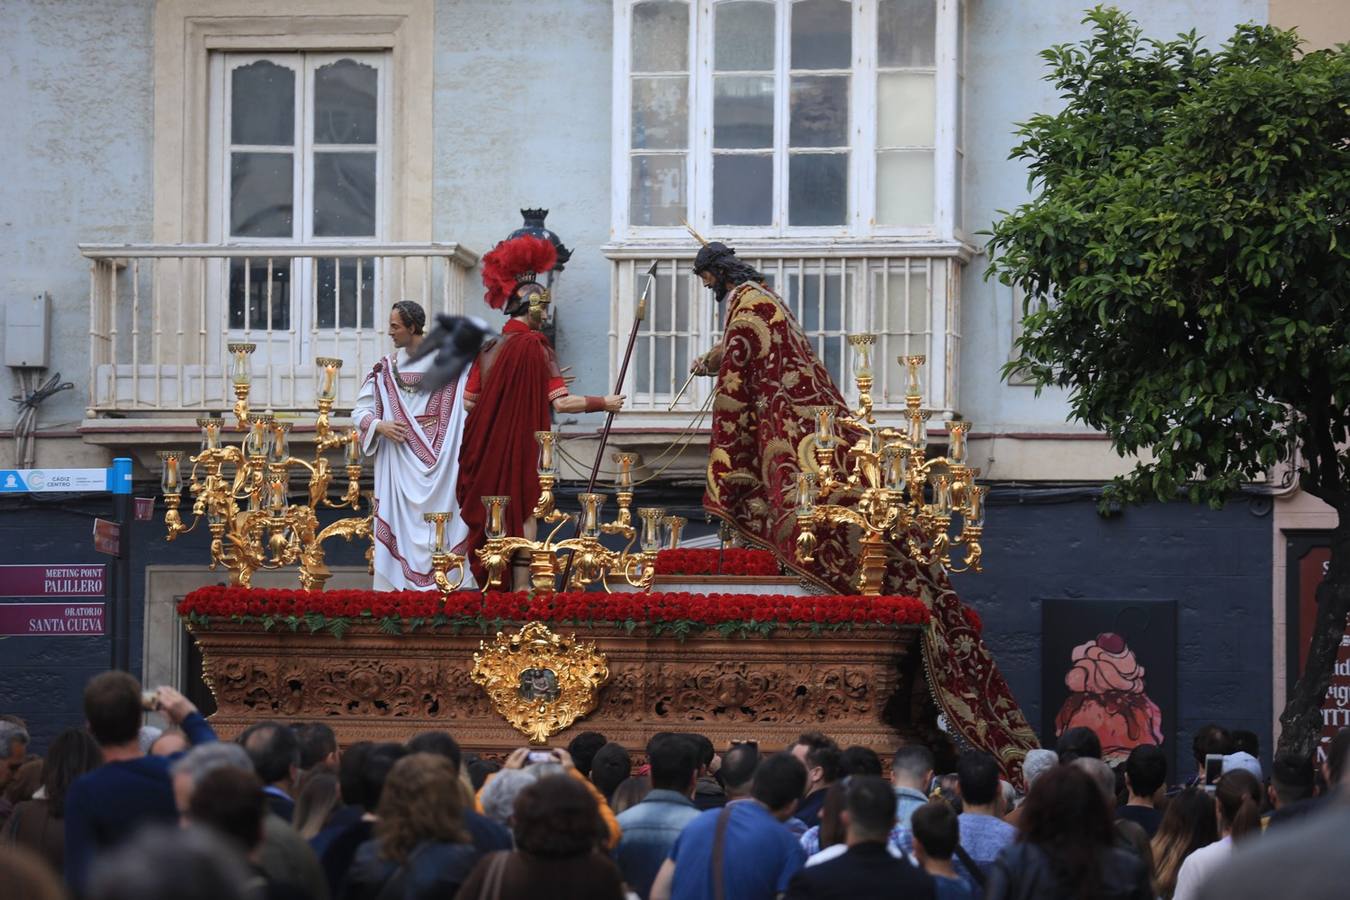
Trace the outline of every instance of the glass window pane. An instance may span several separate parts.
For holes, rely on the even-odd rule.
[[[317,299],[317,324],[319,328],[330,329],[337,327],[344,329],[373,326],[375,262],[373,258],[360,259],[361,289],[359,299],[357,289],[358,259],[319,258],[317,262],[318,274]],[[338,285],[334,285],[335,271],[338,277]]]
[[[252,259],[232,258],[229,263],[229,327],[236,330],[251,329],[267,329],[269,320],[268,263],[266,259]],[[290,328],[290,259],[273,259],[271,265],[270,328],[284,330]],[[248,269],[246,291],[246,265]],[[249,300],[245,302],[246,292]]]
[[[931,224],[933,219],[934,174],[933,167],[933,153],[928,151],[879,152],[877,159],[877,224],[901,226]]]
[[[630,223],[635,226],[677,226],[686,215],[686,167],[684,154],[667,156],[635,155],[631,161],[630,192]]]
[[[231,152],[231,237],[292,237],[293,205],[293,165],[291,153]]]
[[[789,163],[789,224],[796,226],[844,224],[847,214],[848,153],[834,153],[830,154],[792,154]]]
[[[373,237],[376,232],[376,154],[372,152],[348,153],[333,153],[315,152],[314,157],[314,237]]]
[[[684,71],[688,70],[688,47],[689,5],[684,2],[644,2],[633,7],[631,72]]]
[[[314,141],[319,144],[373,144],[377,142],[378,72],[375,67],[348,59],[343,59],[319,68],[315,73]]]
[[[935,65],[936,0],[881,0],[878,11],[878,64],[882,67],[931,67]]]
[[[900,73],[880,73],[878,88],[878,147],[910,146],[933,146],[935,138],[935,80],[933,75],[925,73]]]
[[[715,7],[714,69],[718,71],[772,71],[774,64],[775,9],[772,4],[755,0],[734,0],[734,2],[719,2]]]
[[[631,99],[632,107],[632,147],[636,149],[681,149],[687,146],[689,121],[688,110],[688,79],[681,78],[633,78]]]
[[[717,76],[714,81],[714,129],[713,146],[719,148],[772,148],[774,135],[774,89],[772,76]]]
[[[791,104],[789,146],[794,147],[839,147],[848,145],[849,105],[849,75],[834,76],[815,76],[793,77],[791,83]]]
[[[715,154],[713,168],[713,223],[719,225],[767,225],[772,223],[773,157],[768,155],[735,155]]]
[[[234,69],[231,74],[231,142],[235,144],[289,146],[295,142],[294,114],[295,98],[295,74],[292,70],[268,61],[259,61]]]
[[[848,69],[851,65],[851,41],[852,9],[849,0],[802,0],[792,5],[791,20],[791,69]]]

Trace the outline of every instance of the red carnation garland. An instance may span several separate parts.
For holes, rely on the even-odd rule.
[[[344,590],[315,592],[213,586],[192,591],[179,603],[178,613],[199,627],[210,627],[215,620],[262,624],[266,630],[328,630],[339,636],[359,621],[375,621],[385,631],[398,632],[445,626],[458,631],[469,627],[489,631],[509,622],[541,621],[566,625],[619,625],[631,630],[644,625],[655,634],[670,633],[678,635],[712,629],[726,636],[766,634],[780,628],[822,630],[900,627],[927,623],[930,612],[920,599],[904,596],[819,595],[815,596],[728,594],[571,592],[532,596],[524,592],[458,592],[442,597],[439,593],[414,591],[390,592]]]
[[[781,574],[779,565],[773,554],[766,550],[738,548],[728,548],[724,550],[706,549],[680,549],[659,551],[655,567],[656,574],[663,575],[703,576],[710,575],[749,576],[776,576]]]

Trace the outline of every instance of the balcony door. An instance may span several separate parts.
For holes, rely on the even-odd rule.
[[[213,173],[209,215],[213,240],[238,249],[236,256],[213,262],[209,277],[214,319],[226,340],[256,342],[254,361],[255,389],[264,385],[268,404],[280,408],[296,395],[295,379],[309,377],[314,355],[342,356],[351,367],[380,353],[384,326],[376,301],[387,275],[377,254],[364,255],[362,245],[386,241],[389,186],[389,54],[369,53],[217,53],[212,59],[211,162]]]

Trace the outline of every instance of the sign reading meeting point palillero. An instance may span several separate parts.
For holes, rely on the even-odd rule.
[[[0,565],[0,598],[23,598],[27,602],[8,600],[0,602],[0,636],[96,636],[105,634],[104,604],[102,600],[106,591],[106,564],[41,564],[37,565]],[[59,602],[49,602],[51,598],[75,598]],[[92,598],[81,603],[79,598]]]

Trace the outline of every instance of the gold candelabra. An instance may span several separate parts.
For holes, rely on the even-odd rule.
[[[294,457],[290,451],[291,423],[249,410],[253,343],[228,344],[235,401],[233,411],[237,428],[245,433],[238,444],[224,442],[224,420],[213,416],[196,420],[202,436],[199,451],[187,459],[191,466],[187,488],[192,498],[191,523],[185,525],[181,518],[183,451],[162,451],[162,490],[165,498],[167,541],[191,530],[204,518],[211,535],[211,568],[224,567],[232,584],[248,587],[255,571],[298,565],[301,588],[320,591],[331,574],[324,561],[323,542],[330,537],[371,538],[371,516],[347,516],[320,529],[316,513],[317,506],[360,510],[361,445],[358,431],[333,431],[328,418],[336,398],[341,359],[322,357],[316,359],[316,400],[315,445],[313,461]],[[342,449],[348,488],[336,502],[327,496],[332,475],[328,453]],[[290,482],[293,468],[308,473],[307,503],[291,503]]]
[[[800,472],[797,485],[797,559],[811,563],[818,545],[816,530],[820,525],[844,525],[859,530],[860,558],[856,587],[865,595],[880,595],[888,559],[899,552],[925,565],[939,564],[954,572],[981,571],[981,545],[986,487],[974,483],[980,471],[967,465],[966,442],[971,423],[962,421],[950,423],[947,455],[927,458],[927,422],[932,412],[922,408],[921,370],[924,356],[903,356],[898,361],[907,371],[905,421],[903,430],[878,426],[873,410],[871,353],[876,337],[865,333],[848,337],[854,349],[853,372],[859,394],[858,408],[839,418],[834,407],[813,408],[816,429],[812,442],[817,472]],[[852,443],[844,450],[843,471],[835,471],[840,441],[839,425]],[[952,550],[958,547],[965,549],[960,564],[952,564]],[[959,531],[951,532],[955,518],[960,519]]]
[[[631,509],[634,496],[633,470],[640,460],[636,453],[615,453],[612,460],[619,466],[615,485],[617,512],[613,521],[603,522],[603,508],[608,495],[591,492],[579,494],[580,511],[575,515],[557,510],[554,493],[558,472],[555,431],[536,432],[540,450],[537,472],[542,492],[530,516],[554,527],[541,539],[505,534],[505,513],[511,500],[510,496],[486,496],[481,499],[486,509],[486,543],[477,553],[487,573],[485,590],[499,589],[516,553],[525,553],[529,559],[531,591],[545,593],[558,589],[559,554],[567,550],[573,554],[570,576],[564,590],[581,590],[599,581],[608,591],[610,577],[621,577],[631,586],[650,591],[654,579],[656,554],[667,544],[677,546],[685,520],[658,508],[638,508],[641,535],[635,526]],[[603,545],[600,535],[617,535],[629,541],[620,552]],[[578,524],[576,536],[559,540],[559,532],[569,523]],[[632,549],[640,541],[640,550]]]

